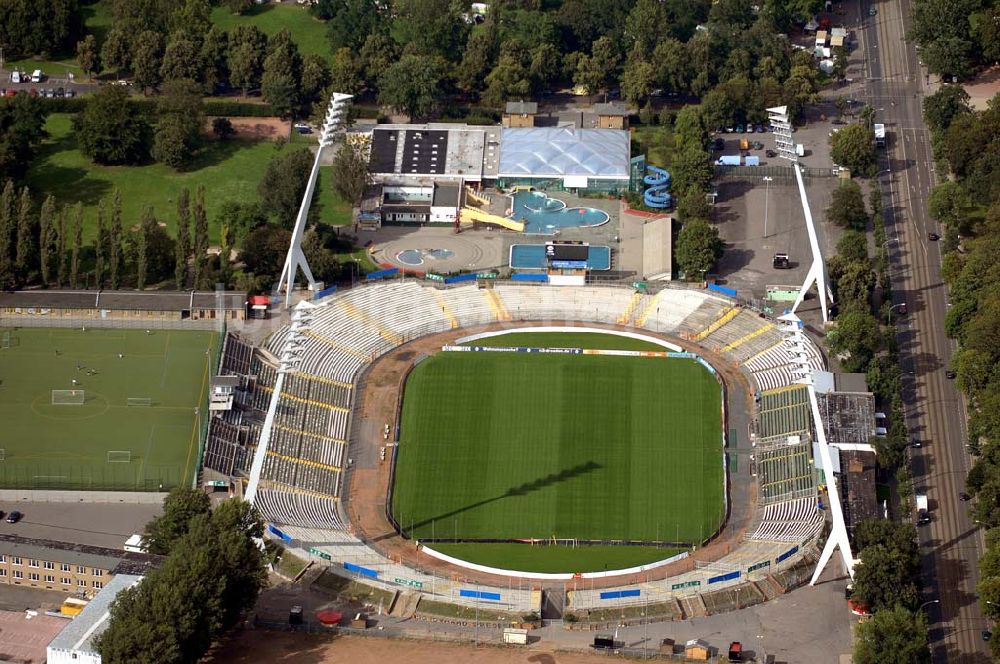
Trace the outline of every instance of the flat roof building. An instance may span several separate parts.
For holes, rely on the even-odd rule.
[[[535,119],[538,109],[538,104],[534,102],[525,102],[524,100],[507,102],[502,118],[502,126],[507,127],[533,127],[535,124]]]
[[[100,664],[102,659],[95,645],[96,638],[107,629],[110,616],[110,607],[120,592],[140,582],[143,576],[123,574],[114,578],[47,646],[47,664]]]
[[[572,127],[536,127],[532,128],[504,128],[501,134],[498,180],[503,187],[513,184],[555,183],[565,188],[611,190],[625,190],[629,183],[630,136],[628,132],[606,129],[584,129]]]
[[[154,291],[104,290],[26,290],[0,293],[0,320],[8,321],[12,318],[47,317],[64,317],[101,319],[114,318],[136,318],[174,320],[192,320],[214,319],[242,320],[245,316],[247,297],[244,291]],[[25,319],[17,323],[31,325]]]

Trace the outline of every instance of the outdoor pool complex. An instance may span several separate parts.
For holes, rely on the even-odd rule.
[[[545,244],[515,244],[510,247],[510,267],[514,269],[543,269],[547,268],[546,248]],[[611,250],[609,246],[588,246],[588,252],[587,265],[589,270],[609,270],[611,266]]]
[[[602,210],[586,207],[578,207],[568,208],[563,201],[549,197],[544,192],[530,191],[519,191],[514,193],[511,219],[525,221],[525,234],[537,234],[552,235],[564,228],[575,228],[599,226],[609,221],[609,215]]]

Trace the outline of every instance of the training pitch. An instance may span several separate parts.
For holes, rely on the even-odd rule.
[[[0,487],[9,488],[157,490],[190,483],[198,464],[200,429],[206,422],[210,369],[217,360],[219,336],[216,332],[153,330],[58,329],[18,328],[10,331],[9,346],[0,350],[0,414],[5,431],[0,444]],[[53,405],[52,390],[83,390],[84,399],[82,405]]]
[[[400,442],[396,462],[392,509],[395,520],[409,537],[424,540],[466,541],[543,539],[605,541],[622,540],[681,545],[697,544],[716,533],[725,516],[720,385],[704,367],[689,359],[524,353],[442,352],[414,367],[405,387]],[[581,347],[578,341],[561,345],[558,333],[549,333],[547,346]],[[621,347],[614,336],[594,335],[611,341],[589,347]],[[483,345],[510,346],[502,337],[476,342]],[[518,345],[533,338],[520,336]]]

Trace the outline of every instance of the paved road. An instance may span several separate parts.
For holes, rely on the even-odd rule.
[[[926,208],[927,194],[935,182],[930,138],[921,116],[923,95],[933,90],[912,44],[903,40],[910,23],[911,0],[893,0],[876,4],[860,0],[864,26],[860,32],[861,44],[867,54],[868,101],[878,110],[877,118],[887,124],[888,147],[880,163],[880,179],[885,195],[896,304],[906,301],[909,312],[899,333],[905,377],[904,390],[909,430],[925,444],[920,450],[912,450],[915,490],[928,493],[932,522],[918,531],[923,556],[926,600],[940,599],[940,604],[929,606],[932,648],[935,662],[989,662],[980,632],[988,624],[979,611],[975,590],[978,577],[977,562],[983,551],[982,537],[959,498],[971,461],[965,449],[966,435],[964,403],[953,382],[944,376],[956,346],[945,337],[943,323],[947,307],[947,291],[939,275],[941,258],[939,244],[927,240],[928,230],[944,234],[928,216]],[[868,6],[878,7],[878,16],[868,19]]]

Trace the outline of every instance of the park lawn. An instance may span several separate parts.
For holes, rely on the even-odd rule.
[[[228,30],[240,24],[254,24],[263,32],[269,36],[287,28],[302,55],[317,54],[327,59],[332,58],[332,51],[328,41],[326,24],[312,16],[304,6],[280,4],[270,2],[262,5],[255,5],[241,15],[233,15],[229,10],[222,6],[214,8],[211,14],[212,23]]]
[[[275,142],[235,140],[220,142],[209,140],[192,165],[181,172],[157,163],[140,166],[102,166],[93,163],[79,151],[71,127],[72,116],[68,114],[51,114],[47,120],[46,129],[49,134],[28,172],[26,183],[39,199],[52,194],[60,205],[84,204],[85,242],[90,242],[96,234],[96,214],[98,202],[104,199],[108,211],[114,189],[121,191],[124,224],[128,227],[138,224],[146,205],[152,205],[158,218],[173,235],[176,223],[176,199],[181,189],[188,188],[193,196],[198,185],[205,186],[210,240],[216,244],[219,240],[218,211],[226,201],[253,201],[258,199],[257,187],[271,159],[279,153]],[[319,219],[332,224],[350,223],[350,207],[338,198],[329,183],[330,169],[326,168],[318,186]]]
[[[397,455],[392,512],[403,532],[420,540],[554,539],[620,540],[669,543],[682,547],[703,541],[716,532],[724,516],[720,389],[714,377],[697,363],[686,359],[547,354],[467,353],[443,352],[417,365],[407,382],[403,405],[401,437]]]
[[[589,332],[514,332],[468,342],[461,345],[474,346],[553,348],[576,348],[614,350],[656,351],[667,351],[664,347],[650,342],[617,335]]]
[[[214,332],[129,329],[21,328],[0,331],[11,334],[10,347],[0,350],[0,420],[4,421],[3,460],[0,464],[0,488],[153,490],[189,484],[199,465],[200,426],[205,423],[210,369],[217,356],[220,335]],[[52,405],[53,390],[83,389],[85,400],[81,405]],[[132,461],[109,463],[107,451],[130,451]],[[128,406],[129,398],[150,399],[150,406]]]
[[[563,546],[535,545],[520,543],[449,543],[440,542],[427,545],[438,552],[469,562],[512,571],[542,573],[582,573],[632,568],[669,558],[680,553],[685,549],[645,546],[607,546],[595,545]]]

